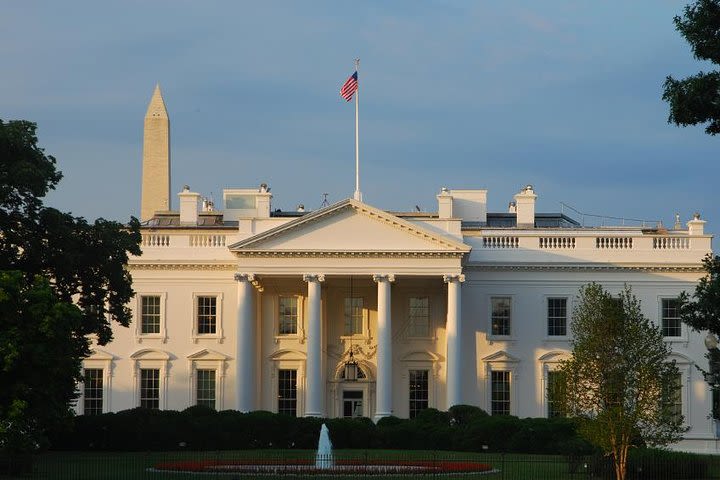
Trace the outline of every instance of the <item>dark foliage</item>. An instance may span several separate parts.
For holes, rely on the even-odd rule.
[[[702,72],[679,81],[668,75],[664,84],[663,100],[669,102],[670,110],[668,122],[681,126],[707,124],[705,131],[712,136],[720,133],[720,73],[716,71]],[[684,8],[683,16],[674,17],[675,27],[689,43],[696,59],[720,64],[720,0],[697,0]]]
[[[133,218],[128,225],[101,219],[89,224],[85,219],[43,205],[43,197],[56,186],[62,177],[52,156],[47,156],[37,143],[35,124],[25,121],[0,121],[0,271],[3,281],[0,291],[2,313],[0,323],[0,450],[31,450],[44,444],[44,429],[56,427],[70,416],[70,403],[75,397],[76,383],[81,380],[81,360],[90,353],[87,335],[94,334],[101,345],[111,341],[111,321],[127,326],[132,318],[127,304],[133,296],[130,274],[125,267],[130,254],[140,255],[139,222]]]
[[[473,412],[463,424],[455,421],[452,413],[429,409],[413,420],[390,417],[381,419],[377,425],[367,418],[339,419],[298,418],[261,411],[244,413],[229,410],[218,412],[200,407],[192,407],[182,412],[135,409],[95,416],[82,416],[75,418],[73,430],[57,432],[51,439],[55,449],[84,451],[217,450],[276,448],[285,449],[316,449],[321,425],[327,423],[333,447],[341,449],[365,449],[446,450],[519,453],[550,453],[570,455],[585,455],[594,451],[589,444],[578,437],[575,422],[564,418],[542,419],[521,419],[509,416],[489,416],[479,408],[466,406],[460,411]]]

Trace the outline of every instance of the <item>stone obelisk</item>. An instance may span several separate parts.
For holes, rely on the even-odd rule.
[[[141,212],[141,222],[151,219],[156,212],[170,210],[170,141],[169,118],[159,85],[157,85],[149,104],[144,121],[143,160]]]

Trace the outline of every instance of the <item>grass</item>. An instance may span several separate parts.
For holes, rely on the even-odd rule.
[[[34,457],[32,478],[54,480],[187,480],[254,478],[248,475],[218,474],[195,474],[175,472],[154,472],[147,469],[160,463],[187,460],[227,460],[260,459],[267,460],[314,459],[315,452],[308,450],[246,450],[241,451],[193,452],[184,451],[172,452],[105,452],[101,453],[79,452],[50,452]],[[340,450],[333,453],[338,458],[365,460],[392,460],[396,461],[429,460],[459,460],[490,463],[495,471],[491,473],[454,475],[441,478],[453,478],[495,480],[551,480],[584,479],[589,478],[580,464],[576,473],[572,473],[567,458],[562,456],[542,455],[485,454],[481,453],[379,450]],[[412,478],[393,475],[387,476],[373,475],[372,479]],[[273,476],[263,475],[256,478],[267,480]],[[324,479],[332,476],[316,476],[312,478]]]

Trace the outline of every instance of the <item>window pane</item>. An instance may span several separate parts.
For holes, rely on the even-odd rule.
[[[217,298],[214,296],[199,296],[197,299],[197,328],[198,334],[216,334],[217,304]]]
[[[670,387],[670,391],[666,395],[667,408],[669,409],[671,414],[675,419],[679,419],[682,415],[682,374],[676,374]]]
[[[140,382],[140,407],[152,409],[159,409],[160,377],[160,369],[141,369]]]
[[[547,409],[548,418],[558,417],[563,415],[558,406],[554,400],[555,397],[558,393],[560,376],[562,373],[558,371],[547,371],[547,382],[546,395],[548,408]]]
[[[429,304],[428,297],[411,297],[409,300],[409,328],[408,335],[414,337],[425,337],[429,336]]]
[[[83,409],[83,413],[86,415],[98,415],[103,413],[103,369],[85,369],[84,374]]]
[[[547,301],[548,312],[547,316],[548,326],[548,336],[565,336],[567,333],[567,298],[548,298]]]
[[[363,298],[359,297],[345,298],[344,319],[344,335],[363,334]]]
[[[196,373],[197,375],[197,389],[196,391],[197,405],[206,406],[215,409],[216,378],[216,374],[215,370],[209,369],[198,369]]]
[[[491,297],[491,304],[492,311],[491,318],[491,327],[492,335],[505,336],[509,336],[511,333],[511,297]]]
[[[278,413],[293,416],[297,416],[297,370],[278,370]]]
[[[665,337],[680,337],[682,333],[681,328],[681,321],[679,317],[679,303],[677,299],[662,299],[661,314],[661,328]]]
[[[297,297],[291,296],[281,296],[279,299],[279,320],[278,331],[280,335],[297,334],[298,310],[298,301]]]
[[[420,411],[428,408],[429,389],[428,386],[428,370],[409,370],[409,414],[410,418],[415,418]]]
[[[160,310],[161,302],[161,296],[141,296],[141,334],[159,334],[160,332],[161,308]]]
[[[491,371],[491,415],[510,415],[510,371]]]

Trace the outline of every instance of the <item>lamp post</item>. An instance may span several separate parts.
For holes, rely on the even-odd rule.
[[[720,417],[720,397],[719,393],[720,387],[720,352],[718,338],[712,333],[708,333],[704,341],[707,350],[709,363],[707,372],[703,372],[705,381],[710,386],[712,394],[712,418],[715,420],[716,434],[717,437]]]

